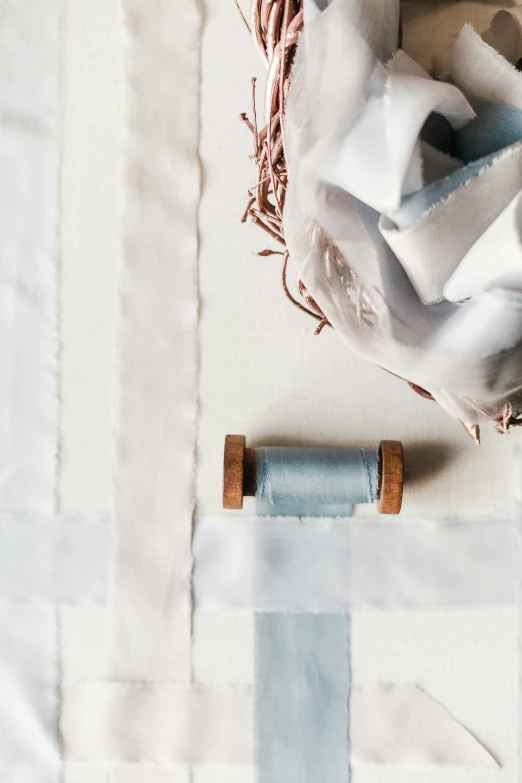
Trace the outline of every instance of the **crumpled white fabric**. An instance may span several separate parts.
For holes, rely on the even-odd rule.
[[[472,425],[484,414],[496,419],[522,409],[522,253],[518,223],[518,202],[522,187],[522,74],[466,24],[452,49],[452,72],[445,81],[436,80],[398,48],[398,0],[333,0],[327,4],[309,0],[305,5],[305,24],[297,54],[288,98],[284,128],[289,177],[284,219],[286,241],[299,276],[332,325],[355,351],[391,372],[428,390],[450,413]],[[511,17],[512,37],[509,52],[517,52],[517,15]],[[507,20],[494,18],[497,27]]]

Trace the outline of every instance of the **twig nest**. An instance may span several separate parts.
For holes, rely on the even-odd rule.
[[[266,58],[268,69],[265,130],[256,133],[258,180],[254,212],[287,248],[310,304],[358,353],[415,385],[464,422],[468,432],[478,438],[477,422],[484,416],[494,419],[498,431],[507,432],[517,422],[522,406],[522,73],[466,24],[451,51],[450,71],[443,80],[433,78],[399,48],[399,3],[376,0],[334,0],[328,4],[309,0],[303,9],[293,0],[267,3],[254,0],[253,22],[257,44]],[[514,32],[509,51],[520,52]],[[494,20],[493,28],[508,24],[504,17]]]

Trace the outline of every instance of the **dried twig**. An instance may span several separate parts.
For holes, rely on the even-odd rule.
[[[243,220],[249,218],[280,244],[285,245],[283,222],[283,215],[287,177],[286,159],[283,136],[284,101],[291,73],[291,68],[299,31],[302,27],[302,0],[252,0],[251,19],[251,33],[262,60],[268,68],[271,89],[267,90],[268,100],[264,127],[259,129],[256,99],[256,80],[252,79],[252,102],[253,122],[244,113],[240,117],[254,135],[254,159],[257,169],[256,185],[249,192],[249,199]],[[288,255],[286,251],[283,266],[282,283],[285,294],[293,304],[319,320],[323,318],[296,300],[289,290],[286,279]]]
[[[250,35],[251,33],[251,29],[243,12],[239,3],[239,0],[233,0],[234,3],[239,14],[249,33]]]
[[[287,271],[289,256],[288,251],[285,251],[281,271],[281,279],[284,293],[292,304],[309,315],[318,320],[323,321],[324,317],[322,313],[320,314],[314,312],[306,307],[293,297],[288,287],[287,280]]]

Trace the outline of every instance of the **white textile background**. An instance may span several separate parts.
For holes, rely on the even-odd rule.
[[[205,0],[202,61],[200,154],[203,168],[203,193],[200,211],[200,289],[201,293],[198,476],[198,513],[220,513],[222,445],[226,432],[245,433],[250,443],[373,445],[382,438],[401,438],[405,445],[409,480],[405,496],[404,515],[436,518],[505,516],[510,513],[512,490],[511,463],[517,435],[500,436],[485,428],[482,447],[476,448],[461,429],[437,405],[416,397],[403,383],[352,355],[330,329],[314,338],[313,324],[289,305],[280,290],[278,260],[253,255],[268,246],[261,231],[239,223],[254,174],[249,133],[237,116],[250,108],[250,76],[263,74],[255,52],[231,0]],[[119,0],[64,0],[62,83],[64,87],[61,254],[62,401],[59,503],[62,512],[110,514],[110,474],[112,459],[114,380],[113,345],[117,274],[119,267],[119,213],[124,122],[121,107],[123,63]],[[365,766],[354,769],[354,783],[515,783],[517,768],[517,614],[515,609],[443,612],[354,612],[351,656],[354,682],[415,682],[433,695],[496,755],[502,769],[434,768],[414,769]],[[193,672],[196,683],[250,683],[252,679],[252,618],[249,613],[196,611],[194,625]],[[70,682],[106,679],[106,609],[62,608],[60,612],[63,675]],[[65,783],[162,783],[186,780],[184,771],[128,772],[66,764]],[[192,783],[251,783],[252,768],[212,764],[194,768]],[[361,507],[359,514],[373,514],[373,509]]]

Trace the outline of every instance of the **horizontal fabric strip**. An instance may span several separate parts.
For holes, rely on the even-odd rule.
[[[192,783],[190,768],[186,766],[166,767],[161,768],[149,765],[132,766],[118,767],[108,772],[106,783]]]
[[[0,167],[2,179],[0,194],[1,257],[0,270],[0,512],[40,510],[51,514],[54,510],[56,457],[58,436],[56,302],[56,249],[59,158],[58,149],[59,85],[59,11],[61,4],[56,0],[28,0],[23,3],[2,1],[0,15],[0,71],[4,76],[0,82]]]
[[[350,752],[355,763],[415,763],[485,767],[498,766],[487,750],[441,705],[415,686],[403,683],[394,685],[366,684],[354,687],[349,698],[346,677],[337,680],[330,665],[325,665],[325,646],[319,658],[302,653],[310,665],[307,680],[314,676],[313,662],[319,662],[318,680],[312,692],[303,691],[303,672],[289,670],[287,682],[274,678],[272,693],[257,694],[256,717],[272,704],[274,725],[271,746],[274,756],[258,766],[258,780],[292,781],[294,776],[298,783],[348,780],[342,757],[328,758],[332,731],[340,735],[338,749],[348,749],[347,722],[338,711],[344,701],[345,714],[351,713]],[[254,707],[253,690],[247,686],[212,686],[158,683],[154,684],[92,682],[67,684],[63,688],[61,729],[64,762],[117,765],[110,772],[111,783],[185,782],[182,765],[217,763],[237,766],[252,765],[254,756],[252,730]],[[314,717],[317,727],[317,738],[294,766],[290,755],[306,738],[298,733],[313,707],[319,709]],[[324,674],[337,704],[333,706],[326,698],[320,705],[320,677]],[[318,769],[343,772],[339,777],[312,776]],[[341,644],[334,656],[346,648],[344,630],[339,626]],[[302,634],[296,633],[296,646],[304,641]],[[283,711],[294,724],[285,726]],[[415,726],[421,723],[426,729],[416,734]],[[282,747],[275,745],[277,728]],[[291,701],[288,707],[282,706],[285,696]],[[297,624],[309,621],[304,617],[295,619]],[[312,758],[313,749],[319,750],[319,758]],[[276,694],[278,684],[285,693]],[[304,644],[310,653],[310,640]],[[278,622],[274,615],[267,622]],[[270,764],[274,774],[268,778]],[[293,708],[308,714],[298,715]]]
[[[210,762],[248,764],[252,761],[253,745],[252,692],[249,686],[213,686],[161,683],[99,683],[67,684],[63,687],[61,727],[64,760],[85,762],[173,764],[178,763],[196,764]]]
[[[9,783],[59,783],[61,776],[56,734],[58,693],[58,666],[56,612],[49,607],[0,607],[0,779]]]
[[[511,521],[460,523],[355,521],[278,519],[216,516],[198,518],[196,525],[193,550],[195,560],[194,593],[196,604],[203,608],[242,608],[262,611],[341,612],[358,607],[514,605],[518,600],[518,537],[516,524]]]
[[[47,603],[54,604],[106,604],[109,546],[109,536],[107,523],[99,518],[89,520],[69,517],[34,517],[0,516],[0,603],[33,604]]]
[[[319,781],[341,782],[350,780],[348,739],[349,731],[350,654],[349,645],[349,615],[338,615],[257,613],[255,620],[255,754],[258,783],[315,783]]]

